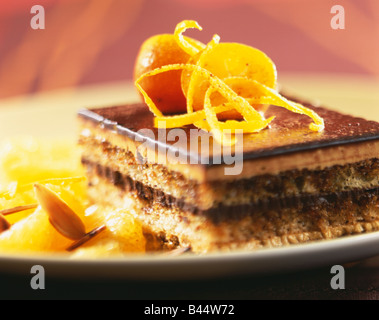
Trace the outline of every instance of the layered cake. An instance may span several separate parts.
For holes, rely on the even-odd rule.
[[[243,135],[242,145],[234,147],[231,157],[223,157],[224,148],[214,148],[217,143],[210,134],[202,130],[198,136],[193,137],[194,127],[190,125],[182,128],[186,139],[172,129],[155,129],[154,116],[146,105],[144,103],[83,110],[79,113],[80,131],[80,144],[83,150],[82,161],[87,170],[89,195],[94,202],[121,207],[127,206],[143,224],[149,250],[188,247],[195,253],[241,249],[251,250],[266,247],[275,247],[379,230],[379,124],[305,103],[302,104],[315,112],[326,121],[324,130],[320,132],[309,131],[310,118],[271,105],[264,116],[276,115],[269,127],[257,133]],[[210,141],[207,147],[192,148],[193,139]],[[238,170],[228,174],[232,167]],[[227,162],[232,158],[236,163]]]

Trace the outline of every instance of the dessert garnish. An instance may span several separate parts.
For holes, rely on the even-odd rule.
[[[66,249],[66,250],[70,252],[78,248],[91,239],[98,235],[98,234],[106,229],[106,226],[104,225],[101,226],[96,228],[87,233],[81,238],[79,239]]]
[[[106,226],[102,225],[86,233],[84,223],[80,218],[68,205],[64,200],[60,198],[57,194],[41,184],[36,183],[34,186],[35,193],[39,204],[33,204],[15,207],[14,208],[6,209],[0,211],[0,233],[11,228],[11,225],[4,216],[28,210],[37,209],[39,205],[48,214],[51,225],[62,235],[67,238],[76,241],[65,250],[69,251],[73,251],[97,235],[104,230],[105,230]]]
[[[38,204],[29,204],[31,205],[18,206],[13,208],[5,209],[0,211],[0,215],[6,216],[11,214],[16,213],[33,209],[36,209],[38,206]]]
[[[11,225],[1,213],[0,215],[0,233],[7,230],[11,227]]]
[[[211,41],[206,45],[194,39],[182,35],[189,28],[202,29],[196,21],[190,20],[184,20],[177,25],[173,35],[157,35],[147,39],[141,48],[136,61],[135,72],[135,85],[142,95],[151,112],[155,115],[155,127],[160,128],[173,128],[192,124],[199,128],[210,132],[217,141],[224,144],[232,144],[236,142],[235,133],[255,133],[267,128],[275,116],[265,119],[262,110],[264,105],[273,105],[285,108],[292,112],[305,115],[311,118],[314,122],[309,125],[310,130],[318,132],[324,130],[324,121],[316,112],[298,103],[283,97],[277,90],[277,75],[276,66],[266,54],[255,48],[239,43],[221,43],[219,35],[214,35]],[[184,95],[185,106],[171,99],[176,93],[177,97]],[[171,76],[159,77],[168,72],[177,72]],[[157,91],[153,86],[159,86],[159,94]],[[165,94],[170,98],[165,101]]]
[[[74,240],[78,240],[82,238],[86,233],[84,224],[82,221],[75,213],[58,195],[47,188],[39,184],[35,184],[34,187],[37,199],[43,210],[48,214],[50,222],[57,231],[67,238]]]
[[[35,184],[34,187],[37,199],[44,211],[48,214],[50,223],[58,232],[67,238],[76,241],[75,243],[67,248],[67,251],[72,251],[82,245],[105,229],[105,225],[103,225],[94,229],[88,233],[86,233],[84,223],[76,213],[69,207],[65,201],[61,199],[58,195],[44,186],[39,184]]]
[[[107,255],[115,255],[127,252],[144,252],[144,241],[142,231],[139,224],[135,222],[128,211],[102,207],[94,211],[87,195],[87,179],[83,174],[83,170],[75,142],[56,140],[38,139],[28,136],[4,140],[2,146],[0,154],[1,177],[0,206],[0,252],[21,252],[25,253],[40,252],[69,252],[71,258],[85,258]]]

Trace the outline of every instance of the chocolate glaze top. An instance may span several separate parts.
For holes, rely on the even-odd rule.
[[[243,135],[243,142],[232,149],[232,154],[242,153],[242,158],[245,160],[322,148],[379,139],[379,123],[343,114],[307,103],[302,102],[302,104],[314,110],[324,119],[325,129],[321,132],[313,132],[308,128],[312,120],[307,116],[296,114],[280,107],[270,106],[265,115],[267,118],[273,115],[277,116],[267,128],[256,134]],[[223,149],[210,136],[210,134],[191,126],[183,127],[187,140],[182,137],[177,129],[155,129],[153,123],[154,117],[145,104],[136,104],[124,105],[102,108],[81,110],[78,115],[83,119],[91,121],[100,126],[126,136],[135,141],[142,142],[160,151],[170,152],[178,157],[179,154],[196,163],[212,165],[223,163]],[[202,136],[210,138],[210,147],[201,148],[191,142],[190,135],[190,129]]]

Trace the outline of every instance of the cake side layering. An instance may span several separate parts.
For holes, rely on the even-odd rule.
[[[162,141],[157,136],[166,138],[171,129],[155,129],[153,116],[145,104],[136,104],[88,110],[82,110],[79,115],[81,129],[80,144],[83,150],[82,161],[87,170],[90,195],[94,201],[118,207],[129,206],[137,218],[142,221],[150,250],[189,247],[197,253],[219,250],[250,249],[278,246],[339,237],[345,235],[379,230],[378,194],[379,190],[379,124],[306,104],[325,119],[325,130],[319,133],[309,132],[308,127],[310,118],[271,106],[266,114],[276,113],[276,118],[269,129],[244,137],[242,149],[236,149],[235,153],[242,152],[242,169],[237,175],[225,175],[225,163],[212,163],[217,156],[211,149],[198,151],[189,147],[191,125],[185,128],[188,138],[184,144]],[[189,159],[200,160],[186,163],[157,162],[156,152],[161,152],[165,158],[168,150],[184,154]],[[210,161],[204,164],[200,161],[206,153]],[[143,129],[148,129],[155,134],[143,136]],[[141,145],[150,149],[141,153]]]

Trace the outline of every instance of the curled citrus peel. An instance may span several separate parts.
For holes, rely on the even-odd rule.
[[[276,68],[272,61],[260,50],[237,43],[220,43],[220,37],[216,34],[207,45],[182,35],[188,28],[203,29],[196,21],[184,20],[177,25],[174,34],[177,43],[190,57],[187,63],[176,63],[164,65],[141,75],[135,82],[136,87],[141,93],[150,110],[155,116],[155,127],[160,128],[173,128],[192,124],[201,129],[211,132],[215,140],[223,144],[232,145],[236,142],[236,133],[253,133],[258,132],[267,127],[274,117],[266,119],[259,111],[261,105],[273,105],[285,108],[290,111],[310,117],[313,121],[308,128],[313,131],[323,131],[325,122],[312,110],[298,103],[291,101],[280,95],[276,88],[277,79]],[[182,70],[181,86],[186,99],[186,104],[187,113],[176,115],[164,115],[159,109],[140,84],[143,79],[174,70]],[[221,121],[221,114],[231,115],[225,121]]]
[[[171,116],[156,116],[154,120],[155,125],[157,128],[159,122],[163,121],[166,128],[173,128],[180,127],[196,123],[205,119],[206,117],[204,110],[194,112]],[[229,103],[224,105],[213,107],[212,108],[216,114],[217,114],[235,109],[232,104]]]
[[[184,38],[183,34],[187,29],[192,28],[197,29],[201,31],[202,27],[195,21],[191,20],[185,20],[179,23],[178,23],[175,29],[174,35],[178,44],[183,50],[184,51],[191,56],[195,55],[196,54],[201,50],[205,48],[205,45],[200,43],[201,42],[191,42]]]
[[[193,98],[195,94],[196,90],[196,86],[199,84],[201,77],[196,70],[195,70],[186,75],[186,74],[182,73],[182,88],[186,96],[187,100],[187,113],[193,112],[193,105],[194,103]],[[197,60],[194,64],[199,67],[202,67],[202,62],[201,57],[205,55],[212,50],[215,46],[219,44],[220,38],[218,35],[214,35],[212,39],[206,46]],[[187,81],[188,83],[188,88],[185,88]],[[196,59],[192,58],[189,60],[195,60]],[[198,55],[198,51],[195,55],[196,56]]]
[[[208,71],[208,70],[198,66],[189,64],[170,64],[153,70],[142,75],[136,80],[135,84],[145,99],[145,101],[153,114],[160,117],[161,120],[170,119],[170,116],[163,116],[162,112],[157,108],[153,101],[152,101],[139,83],[141,81],[146,77],[157,75],[161,73],[176,70],[186,70],[195,71],[205,79],[209,81],[211,88],[218,91],[227,101],[233,105],[233,108],[242,114],[246,120],[262,121],[263,119],[262,115],[251,106],[248,101],[236,93],[223,81]],[[193,115],[189,114],[186,116],[190,117]]]

